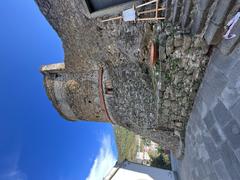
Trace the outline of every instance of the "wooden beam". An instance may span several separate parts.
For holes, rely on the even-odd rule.
[[[150,10],[149,10],[138,12],[138,15],[149,13],[157,11],[154,9]],[[162,11],[166,9],[167,8],[158,8],[158,11]]]
[[[155,2],[157,2],[157,0],[154,0],[150,1],[146,3],[136,6],[137,9],[144,6],[151,4]]]
[[[137,21],[141,21],[152,20],[164,20],[165,18],[166,17],[161,17],[155,18],[156,17],[152,18],[138,18]]]
[[[123,19],[122,18],[122,16],[117,16],[119,17],[108,18],[110,19],[103,20],[100,22],[107,22],[113,20]]]

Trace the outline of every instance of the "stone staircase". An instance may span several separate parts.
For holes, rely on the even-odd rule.
[[[238,11],[240,7],[240,0],[166,0],[165,5],[167,9],[165,12],[165,16],[167,21],[172,22],[175,26],[180,26],[183,31],[189,32],[193,35],[198,35],[204,39],[208,46],[213,45],[218,46],[223,54],[227,55],[227,54],[231,53],[234,48],[240,40],[240,35],[239,31],[240,27],[240,21],[236,24],[233,30],[233,34],[234,32],[238,36],[230,40],[224,40],[223,35],[225,31],[225,26],[227,23]]]
[[[213,48],[217,48],[223,54],[227,56],[232,52],[240,41],[239,28],[240,30],[240,21],[238,21],[231,33],[238,35],[234,38],[226,41],[223,37],[226,31],[225,26],[240,9],[240,0],[167,0],[164,1],[166,9],[165,12],[166,22],[162,24],[162,29],[158,35],[159,55],[159,61],[156,65],[156,71],[160,78],[156,77],[156,84],[160,84],[156,96],[159,96],[158,111],[158,117],[160,124],[163,124],[174,129],[174,134],[180,138],[184,142],[185,133],[183,129],[187,124],[192,109],[191,108],[200,84],[201,84],[203,76],[209,60],[212,55]],[[181,158],[184,152],[184,143],[180,143],[177,149],[174,153],[177,158]],[[182,127],[177,124],[183,123]],[[191,79],[196,75],[196,79]],[[178,81],[182,82],[184,83],[178,83]],[[170,104],[171,108],[168,107]]]
[[[228,40],[222,38],[226,31],[225,26],[240,9],[240,0],[165,0],[166,9],[165,14],[167,21],[193,37],[203,39],[209,50],[207,54],[210,59],[195,100],[191,115],[187,123],[184,142],[184,156],[178,156],[183,159],[177,161],[177,167],[173,170],[177,170],[178,179],[183,180],[235,180],[240,179],[240,175],[239,171],[240,165],[240,148],[239,141],[232,143],[234,138],[239,140],[239,130],[237,133],[233,129],[239,129],[240,115],[235,109],[239,112],[240,103],[239,96],[240,91],[239,86],[240,48],[240,19],[235,25],[231,33],[237,34],[235,38]],[[230,123],[224,125],[222,122]]]

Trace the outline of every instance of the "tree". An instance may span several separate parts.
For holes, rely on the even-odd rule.
[[[152,160],[150,165],[154,167],[165,169],[171,170],[169,169],[171,169],[171,165],[169,161],[167,161],[163,154],[158,155],[160,156],[155,157],[151,157]]]

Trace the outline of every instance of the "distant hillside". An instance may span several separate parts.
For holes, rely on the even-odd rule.
[[[137,148],[136,138],[135,134],[131,131],[127,130],[127,129],[117,125],[115,126],[114,126],[116,141],[118,149],[118,155],[119,155],[118,159],[120,162],[124,160],[125,159],[127,159],[131,161],[134,161],[136,156]]]

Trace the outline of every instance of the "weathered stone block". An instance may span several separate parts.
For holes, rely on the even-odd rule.
[[[180,128],[183,127],[183,123],[181,122],[177,122],[175,123],[176,127]]]
[[[239,73],[240,64],[240,60],[235,59],[233,60],[237,61],[237,63],[230,71],[228,75],[228,78],[232,80],[234,83],[235,81],[236,86],[238,83],[236,82],[239,82],[239,78],[240,72]]]
[[[208,7],[209,9],[209,7],[212,3],[213,0],[197,0],[196,5],[197,3],[197,6],[200,11],[205,11]]]
[[[220,101],[218,101],[218,102],[214,109],[213,108],[214,115],[217,121],[221,126],[222,127],[223,127],[229,122],[233,120],[234,120],[228,109],[226,109],[226,108],[222,102]]]
[[[230,56],[224,55],[222,54],[220,50],[216,48],[213,52],[211,56],[211,62],[213,62],[213,63],[219,70],[225,74],[225,76],[229,76],[228,75],[231,71],[232,68],[236,65],[238,61]]]
[[[209,83],[205,82],[202,83],[202,88],[198,90],[200,91],[197,93],[200,93],[202,97],[202,98],[207,106],[206,108],[210,108],[210,109],[215,106],[215,105],[217,102],[217,94],[222,93],[220,92],[216,93],[216,91]]]
[[[213,139],[217,146],[225,142],[226,138],[223,132],[216,122],[215,126],[214,126],[210,129],[210,133]]]
[[[206,174],[203,163],[200,161],[198,165],[198,168],[196,168],[198,171],[198,176],[195,176],[197,177],[193,179],[197,179],[199,177],[205,177],[206,175]]]
[[[222,40],[223,32],[223,27],[221,25],[217,25],[213,23],[210,21],[208,25],[207,29],[204,35],[204,39],[205,39],[208,45],[216,45]]]
[[[238,150],[235,150],[236,157],[238,158],[238,161],[240,161],[240,149],[236,149]]]
[[[240,61],[240,43],[236,43],[238,44],[234,47],[233,51],[229,56],[233,58],[234,59],[236,60],[234,61]]]
[[[229,61],[235,62],[233,63],[237,65],[235,65],[234,68],[228,70],[229,75],[228,73],[229,82],[223,91],[221,95],[221,97],[223,101],[224,104],[229,108],[234,105],[237,101],[240,94],[240,77],[239,79],[240,74],[239,70],[240,66],[240,62],[236,64],[236,62],[239,62],[235,59],[230,59]]]
[[[209,180],[219,180],[217,177],[216,173],[212,171],[213,172],[209,175],[208,179],[209,177]],[[206,178],[206,180],[207,180],[207,179]]]
[[[224,132],[228,140],[233,148],[236,149],[240,147],[240,129],[239,124],[237,124],[235,120],[232,120],[232,121],[228,123],[224,129]]]
[[[240,125],[240,99],[238,99],[238,100],[233,106],[230,110],[233,115],[239,123]]]
[[[173,53],[174,49],[174,40],[172,36],[170,36],[167,38],[166,45],[166,52],[167,56],[168,56]]]
[[[174,47],[177,47],[175,48],[180,47],[183,45],[183,36],[181,34],[178,34],[174,35]]]
[[[204,20],[203,16],[203,12],[202,11],[199,11],[195,12],[194,20],[191,28],[192,35],[193,34],[199,34],[203,28],[204,27],[204,23],[203,18]]]
[[[196,49],[201,49],[203,55],[207,54],[209,48],[208,44],[204,41],[202,37],[197,36],[192,40],[193,42],[193,47],[198,48]]]
[[[165,47],[166,45],[167,35],[164,33],[160,33],[158,38],[159,42],[159,46],[161,46]]]
[[[190,18],[190,13],[192,9],[193,4],[191,0],[184,0],[183,3],[183,14],[181,20],[181,22],[182,28],[186,28],[189,24],[191,19]]]
[[[221,99],[224,104],[227,107],[225,108],[230,108],[232,106],[237,102],[238,98],[235,98],[240,96],[240,87],[237,87],[233,82],[229,82],[227,85],[227,87],[225,87],[221,94]]]
[[[184,35],[183,38],[183,49],[185,50],[189,50],[190,46],[191,48],[192,39],[190,35]]]
[[[205,137],[203,140],[203,141],[208,152],[210,157],[211,157],[212,161],[213,161],[217,160],[221,158],[219,149],[217,149],[217,148],[213,141],[210,137]]]
[[[226,16],[232,7],[233,6],[233,2],[235,2],[235,0],[218,0],[218,2],[215,9],[213,14],[211,18],[211,20],[214,24],[219,25],[223,24],[223,23],[225,20],[227,16]]]
[[[215,174],[214,171],[213,162],[215,161],[212,161],[210,157],[208,157],[209,159],[205,161],[204,162],[204,166],[205,172],[208,177],[211,177],[213,173],[214,174]],[[210,180],[212,180],[211,178]],[[214,178],[213,180],[215,180]]]
[[[197,34],[201,33],[201,32],[205,25],[205,23],[207,19],[208,12],[211,6],[214,1],[212,0],[198,0],[197,4],[198,6],[197,12],[195,14],[194,18],[194,22],[192,26],[192,32],[193,34]]]
[[[214,90],[215,88],[215,93],[216,95],[220,95],[220,94],[225,87],[228,81],[228,78],[212,64],[208,67],[206,75],[206,79],[205,79]]]
[[[240,167],[240,163],[235,155],[233,150],[232,149],[228,144],[229,143],[225,143],[221,145],[221,157],[224,162],[226,168],[228,172],[232,179],[232,180],[239,179],[240,179],[240,170],[239,172]]]
[[[214,167],[217,175],[219,179],[226,180],[230,180],[231,178],[227,170],[226,169],[226,168],[223,161],[221,159],[219,160],[214,163]]]
[[[213,116],[211,111],[209,111],[206,116],[203,120],[205,123],[208,129],[209,129],[213,126],[216,121],[215,122],[214,116]]]
[[[159,60],[161,61],[165,59],[166,59],[166,48],[162,46],[159,46],[159,54],[158,52],[159,56]]]

